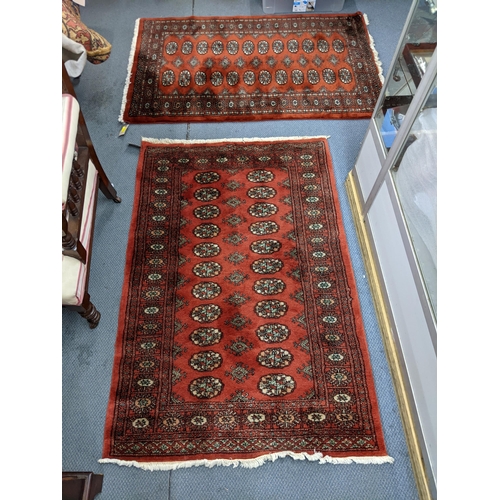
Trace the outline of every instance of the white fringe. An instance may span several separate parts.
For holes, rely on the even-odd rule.
[[[135,24],[133,40],[130,52],[127,72],[127,76],[125,84],[120,113],[118,121],[122,123],[126,123],[123,119],[125,109],[128,90],[131,80],[131,76],[135,52],[138,35],[138,31],[140,18],[137,18]],[[383,85],[384,79],[381,61],[380,61],[378,53],[375,47],[374,40],[370,33],[368,32],[370,43],[370,47],[373,53],[378,70],[380,80]],[[366,26],[370,24],[367,16],[364,12],[363,14]]]
[[[138,18],[135,23],[134,34],[131,49],[129,56],[129,60],[128,65],[127,74],[121,108],[119,118],[118,117],[119,122],[124,123],[123,117],[125,109],[126,104],[126,100],[129,86],[131,82],[131,76],[136,46],[138,35],[140,18]]]
[[[383,85],[385,80],[385,78],[384,80],[382,65],[381,60],[380,62],[378,51],[376,50],[374,40],[370,33],[368,32],[370,43],[370,47],[373,53],[378,70],[380,80]],[[369,24],[369,21],[367,16],[364,12],[363,16],[365,21],[366,26],[370,25]]]
[[[288,141],[310,139],[329,139],[331,136],[293,136],[289,137],[280,137],[258,138],[229,138],[205,140],[200,140],[196,139],[190,140],[170,139],[166,138],[165,139],[147,138],[142,137],[142,142],[147,142],[155,144],[203,144],[227,142],[241,143],[265,141]]]
[[[136,467],[145,470],[153,471],[160,470],[171,470],[201,466],[205,466],[210,468],[216,466],[232,466],[233,468],[239,466],[246,468],[255,468],[260,466],[269,461],[273,462],[278,459],[288,456],[296,460],[303,460],[316,461],[320,464],[330,463],[331,464],[349,464],[353,463],[364,464],[375,464],[394,463],[394,459],[390,456],[372,457],[352,457],[336,458],[324,455],[318,452],[313,454],[285,451],[283,452],[273,453],[250,459],[220,459],[210,460],[204,459],[179,462],[147,462],[127,461],[115,459],[100,459],[98,463],[113,463],[121,466]]]

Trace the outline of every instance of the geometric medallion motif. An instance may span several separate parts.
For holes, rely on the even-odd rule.
[[[297,140],[159,144],[143,141],[138,173],[139,191],[134,216],[135,222],[122,303],[113,384],[106,430],[105,457],[140,462],[162,462],[210,459],[248,459],[279,452],[320,453],[333,457],[386,456],[353,275],[349,263],[326,139]],[[255,40],[254,54],[273,48]],[[231,50],[251,50],[251,45],[233,44]],[[220,47],[207,45],[207,52]],[[231,199],[240,201],[233,205],[226,202]],[[291,211],[296,217],[282,217]]]
[[[128,123],[187,121],[254,120],[276,118],[370,118],[382,86],[376,61],[363,15],[359,12],[354,14],[331,14],[285,15],[265,17],[140,19],[136,23],[136,36],[132,45],[129,77],[124,92],[124,105],[120,119]]]

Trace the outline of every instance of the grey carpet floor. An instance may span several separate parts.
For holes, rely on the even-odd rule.
[[[102,316],[98,329],[90,330],[84,320],[75,313],[62,311],[62,470],[104,473],[103,500],[161,499],[184,500],[350,500],[414,500],[418,498],[391,378],[377,322],[344,185],[347,174],[353,167],[368,125],[368,120],[305,120],[201,124],[131,125],[124,137],[118,137],[120,126],[118,120],[135,20],[140,17],[156,17],[200,15],[262,15],[261,0],[103,0],[88,2],[81,15],[84,22],[108,39],[113,45],[111,57],[101,65],[87,65],[82,75],[75,83],[75,89],[96,149],[102,163],[123,201],[118,205],[99,195],[89,291]],[[135,174],[139,149],[130,144],[139,143],[141,137],[193,139],[294,136],[328,135],[343,217],[358,288],[388,451],[395,460],[394,464],[374,465],[336,465],[281,459],[254,469],[219,467],[197,467],[172,471],[152,472],[109,464],[100,464],[105,416],[107,407],[128,233],[132,210]],[[386,75],[411,4],[410,0],[346,0],[343,12],[363,11],[371,21],[369,26]]]

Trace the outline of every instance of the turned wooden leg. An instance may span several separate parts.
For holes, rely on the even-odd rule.
[[[91,329],[96,328],[99,323],[101,315],[99,311],[95,308],[94,304],[90,301],[90,297],[88,293],[85,293],[84,299],[81,305],[82,310],[78,312],[81,316],[87,320]]]

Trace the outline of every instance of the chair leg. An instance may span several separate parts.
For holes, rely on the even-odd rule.
[[[112,199],[116,203],[121,203],[121,198],[119,197],[115,188],[107,176],[98,158],[90,139],[89,139],[87,143],[89,147],[89,153],[93,163],[98,172],[99,176],[99,188],[108,199]],[[88,133],[83,117],[80,123],[84,128],[85,126],[85,131],[88,137]]]
[[[94,304],[90,300],[90,295],[86,292],[83,300],[81,306],[82,310],[78,313],[88,321],[90,328],[93,329],[97,327],[99,323],[101,316],[100,312],[95,308]]]
[[[116,203],[121,203],[121,198],[117,194],[116,190],[105,174],[103,178],[100,173],[100,178],[99,187],[100,189],[106,197],[106,198],[111,199]]]

